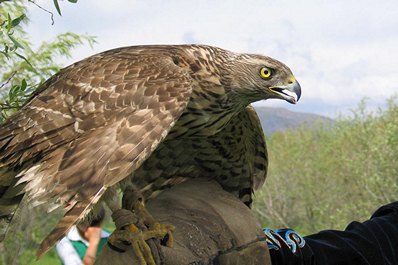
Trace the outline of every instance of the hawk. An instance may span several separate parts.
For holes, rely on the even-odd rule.
[[[294,103],[300,98],[301,88],[289,68],[281,62],[266,56],[237,53],[214,47],[201,45],[154,45],[118,48],[91,56],[62,70],[45,82],[21,109],[0,125],[0,225],[4,232],[21,200],[34,204],[47,203],[63,207],[65,211],[64,217],[42,243],[39,254],[43,253],[65,234],[71,226],[84,218],[100,200],[104,200],[112,210],[117,209],[115,199],[117,190],[132,186],[147,198],[164,188],[194,177],[206,177],[216,179],[224,189],[239,197],[245,204],[250,205],[253,190],[259,188],[265,180],[267,167],[267,156],[264,135],[258,118],[250,103],[260,100],[275,98]]]

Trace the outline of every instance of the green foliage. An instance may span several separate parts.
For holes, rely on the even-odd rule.
[[[95,38],[91,36],[74,34],[69,32],[58,35],[55,39],[50,42],[43,42],[37,49],[33,49],[29,39],[29,34],[22,29],[28,22],[27,10],[25,5],[25,1],[13,1],[13,4],[1,3],[0,8],[0,122],[10,115],[14,111],[22,106],[23,104],[37,88],[43,82],[52,75],[56,73],[62,66],[56,61],[63,57],[70,58],[72,50],[78,46],[86,44],[93,45],[95,42]]]
[[[59,259],[54,249],[45,254],[38,262],[35,262],[36,258],[36,250],[43,239],[56,224],[63,214],[60,210],[53,212],[50,214],[46,212],[46,207],[42,206],[31,208],[23,202],[14,217],[12,226],[8,232],[5,240],[1,245],[4,251],[0,252],[0,265],[37,264],[60,264]]]
[[[85,44],[93,45],[95,41],[94,37],[85,35],[78,35],[70,32],[58,35],[55,39],[49,42],[44,42],[34,49],[32,44],[29,40],[29,33],[23,30],[29,22],[26,4],[35,2],[23,0],[0,1],[0,123],[14,111],[21,107],[42,82],[60,70],[61,66],[57,61],[64,57],[70,57],[72,49]],[[20,211],[20,216],[14,220],[18,220],[4,242],[0,242],[0,264],[61,264],[53,250],[46,254],[40,261],[36,262],[35,252],[40,242],[55,224],[58,219],[56,215],[49,215],[40,207]],[[72,0],[68,2],[77,2]],[[41,7],[35,4],[37,8]]]
[[[54,5],[59,15],[62,15],[61,10],[59,6],[58,0],[53,0]],[[77,3],[77,0],[68,0],[68,2],[73,3]]]
[[[396,97],[389,100],[387,110],[374,114],[368,113],[363,102],[353,113],[353,118],[340,118],[333,127],[324,128],[320,126],[316,129],[302,128],[298,130],[275,133],[268,142],[270,161],[270,169],[266,185],[256,196],[255,208],[259,215],[264,226],[276,228],[287,227],[297,229],[304,234],[312,233],[324,229],[343,229],[350,221],[367,219],[376,208],[385,203],[397,200],[398,190],[398,165],[395,161],[398,157],[398,107]]]

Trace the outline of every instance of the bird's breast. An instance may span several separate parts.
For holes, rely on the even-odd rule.
[[[193,84],[193,90],[188,105],[168,135],[169,139],[174,139],[178,137],[202,137],[214,135],[223,129],[228,124],[232,117],[242,110],[246,106],[241,106],[240,101],[230,100],[229,95],[224,86],[218,83],[210,82],[206,79],[199,80],[197,76]]]
[[[192,106],[188,106],[185,112],[181,116],[178,120],[175,125],[169,133],[169,138],[174,139],[178,137],[201,137],[210,136],[214,135],[220,131],[228,124],[232,117],[236,114],[236,110],[228,108],[224,109],[207,107],[208,108],[196,108]]]

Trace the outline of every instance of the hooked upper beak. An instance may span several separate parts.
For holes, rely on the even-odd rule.
[[[282,86],[278,86],[270,87],[271,91],[275,93],[278,97],[279,98],[285,99],[287,101],[292,104],[296,104],[300,98],[301,96],[301,87],[299,83],[295,80],[294,81],[289,84],[290,85]]]

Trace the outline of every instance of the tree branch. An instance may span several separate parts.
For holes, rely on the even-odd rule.
[[[0,90],[9,83],[16,74],[16,72],[13,72],[9,78],[2,84],[0,86]]]
[[[50,11],[44,8],[35,2],[36,1],[31,0],[27,0],[36,6],[40,9],[44,11],[45,12],[49,13],[51,18],[51,25],[54,25],[54,14]]]

